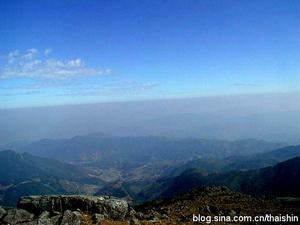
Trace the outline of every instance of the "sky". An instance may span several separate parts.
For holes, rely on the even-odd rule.
[[[291,93],[300,91],[300,2],[296,0],[277,1],[193,0],[158,0],[118,1],[114,0],[100,1],[83,1],[59,0],[43,1],[25,0],[21,1],[7,0],[0,0],[0,108],[10,108],[106,102],[197,97],[265,93]]]

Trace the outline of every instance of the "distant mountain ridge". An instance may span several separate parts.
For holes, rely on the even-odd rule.
[[[1,161],[0,170],[0,184],[10,183],[14,183],[21,182],[25,180],[40,177],[62,178],[67,179],[74,180],[78,180],[87,177],[87,172],[73,165],[69,164],[65,164],[58,161],[52,159],[48,159],[35,156],[28,153],[18,153],[11,150],[4,151],[0,151],[0,163]]]
[[[35,142],[20,148],[19,151],[24,151],[36,155],[56,159],[67,162],[103,161],[107,160],[124,161],[129,161],[143,163],[156,159],[163,160],[189,160],[195,158],[222,158],[234,155],[248,155],[260,152],[264,152],[285,146],[285,144],[279,143],[273,143],[262,141],[249,139],[233,141],[210,140],[191,138],[171,138],[155,136],[135,137],[119,137],[104,135],[90,134],[92,135],[77,136],[70,139],[46,139]]]
[[[276,164],[275,166],[267,167],[261,169],[245,171],[233,171],[225,173],[207,175],[198,169],[187,170],[173,180],[170,186],[160,195],[163,197],[169,197],[192,190],[194,188],[209,186],[211,185],[216,186],[226,186],[233,190],[244,193],[258,196],[263,195],[269,195],[283,197],[287,196],[292,197],[300,197],[300,157],[295,157],[295,158]]]
[[[172,174],[175,176],[186,170],[197,168],[200,168],[205,171],[209,173],[217,173],[229,171],[234,170],[243,170],[241,171],[257,169],[269,166],[272,166],[283,161],[296,157],[300,156],[300,144],[295,146],[289,146],[273,150],[260,153],[256,153],[249,155],[236,155],[227,157],[223,159],[214,158],[206,159],[197,159],[189,161],[182,165],[180,165],[173,169]]]
[[[259,153],[247,156],[235,156],[227,158],[229,166],[228,164],[227,169],[228,170],[246,170],[260,168],[274,165],[277,163],[296,157],[300,156],[300,145],[295,145],[297,146],[289,146],[269,151],[263,153]],[[232,163],[229,162],[232,161]]]
[[[34,156],[28,153],[18,153],[11,150],[6,150],[4,151],[0,151],[0,188],[1,186],[0,195],[0,203],[6,205],[15,205],[19,197],[23,195],[42,194],[55,194],[74,193],[82,191],[84,187],[92,187],[93,184],[101,183],[101,180],[89,176],[88,171],[83,168],[69,164],[63,163],[56,160]]]

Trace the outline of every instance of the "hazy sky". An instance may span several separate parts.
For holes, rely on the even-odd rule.
[[[93,104],[88,104],[42,107],[30,107],[14,109],[0,109],[0,149],[2,144],[18,140],[30,141],[45,138],[63,138],[90,133],[99,132],[112,135],[131,136],[155,135],[158,136],[212,138],[230,140],[248,138],[264,139],[277,142],[294,143],[300,144],[300,92],[285,94],[262,94],[240,95],[221,97],[210,97],[162,100]]]
[[[29,106],[118,101],[169,98],[273,92],[292,92],[300,89],[300,1],[294,0],[276,1],[210,0],[154,1],[150,0],[140,1],[58,1],[27,1],[0,0],[0,107],[4,108]]]

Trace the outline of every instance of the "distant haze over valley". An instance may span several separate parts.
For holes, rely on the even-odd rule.
[[[101,132],[105,134],[116,136],[148,136],[191,137],[210,139],[216,139],[233,140],[249,138],[294,144],[300,143],[300,93],[293,93],[241,95],[179,99],[108,103],[80,105],[74,105],[28,108],[4,109],[0,110],[0,142],[1,146],[13,143],[19,143],[47,138],[68,138],[78,135]]]

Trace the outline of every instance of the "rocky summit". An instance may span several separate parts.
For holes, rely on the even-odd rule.
[[[194,224],[193,219],[193,215],[216,216],[250,216],[270,214],[274,215],[287,214],[300,215],[300,200],[287,198],[281,199],[265,197],[259,198],[232,191],[225,187],[206,187],[204,188],[198,188],[180,195],[166,199],[159,199],[142,204],[132,208],[126,200],[118,198],[106,196],[68,195],[23,196],[19,200],[17,208],[10,208],[0,207],[0,224],[3,225],[128,225],[173,224],[179,225]],[[247,223],[233,223],[236,224],[249,224]],[[216,223],[221,225],[229,223]]]
[[[77,210],[82,212],[91,213],[99,213],[104,215],[109,218],[116,219],[121,219],[125,217],[128,210],[128,204],[126,200],[124,200],[108,196],[98,196],[76,195],[62,195],[58,196],[54,195],[53,196],[29,196],[21,197],[18,203],[18,208],[25,209],[30,212],[35,214],[39,214],[45,211],[52,213],[59,212],[63,212],[66,210]]]
[[[27,196],[21,197],[16,208],[10,208],[0,207],[0,224],[11,225],[68,225],[91,224],[96,224],[105,219],[108,220],[115,220],[122,221],[128,214],[130,210],[129,206],[126,200],[121,199],[108,196],[98,196],[76,195],[50,195],[48,196]]]

